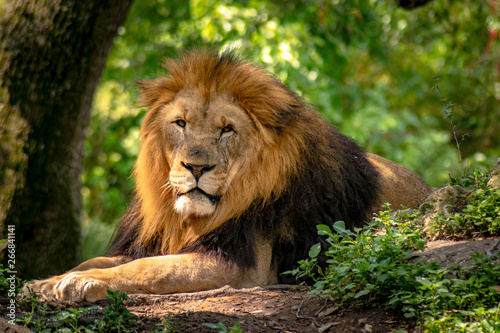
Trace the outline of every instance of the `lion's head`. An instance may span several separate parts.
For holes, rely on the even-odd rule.
[[[156,117],[164,158],[170,170],[168,177],[165,181],[164,189],[170,189],[175,201],[174,208],[176,212],[186,218],[193,216],[209,216],[213,214],[219,202],[225,195],[230,187],[233,180],[244,164],[244,160],[249,156],[254,156],[260,142],[250,142],[249,138],[255,138],[257,130],[248,114],[231,99],[221,96],[206,100],[199,94],[188,89],[185,89],[176,94],[175,99],[161,107]]]
[[[135,168],[138,196],[144,221],[140,240],[146,244],[161,237],[162,253],[173,253],[246,210],[256,200],[266,201],[278,195],[286,182],[287,177],[295,171],[300,153],[306,145],[301,135],[322,126],[297,123],[290,132],[291,123],[296,122],[294,107],[303,107],[299,97],[287,89],[277,80],[260,68],[235,58],[233,53],[218,54],[207,51],[189,52],[178,60],[167,60],[166,66],[170,74],[166,77],[139,83],[142,103],[150,109],[144,121],[141,132],[142,140],[141,150]]]

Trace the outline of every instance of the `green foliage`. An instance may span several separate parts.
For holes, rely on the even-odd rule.
[[[45,302],[40,302],[37,294],[33,293],[24,299],[21,305],[31,310],[25,312],[23,317],[16,320],[18,324],[30,328],[35,332],[44,333],[49,333],[53,332],[62,333],[76,333],[80,332],[89,333],[107,333],[111,332],[128,333],[133,333],[138,331],[130,328],[134,325],[136,316],[124,307],[124,301],[134,301],[129,298],[128,295],[119,291],[108,291],[108,295],[106,298],[110,304],[103,309],[99,306],[94,306],[83,308],[61,310],[59,307],[54,310]],[[102,311],[102,315],[91,324],[84,326],[81,325],[81,316]]]
[[[108,290],[108,295],[105,299],[109,300],[110,304],[104,308],[104,316],[95,322],[95,330],[102,333],[109,332],[135,332],[129,329],[136,321],[136,316],[130,312],[127,308],[124,307],[124,301],[136,302],[129,298],[127,294],[119,291],[112,291]]]
[[[82,315],[90,313],[100,308],[99,306],[92,306],[92,307],[73,309],[71,308],[66,311],[61,311],[55,316],[54,321],[58,327],[61,323],[62,328],[58,328],[57,332],[66,333],[74,332],[76,333],[80,332],[89,333],[94,332],[93,329],[94,327],[91,325],[84,327],[79,324],[80,319]]]
[[[462,217],[464,220],[464,224],[473,225],[476,232],[482,235],[500,235],[500,190],[496,190],[485,188],[474,191],[469,198],[470,200],[469,204],[464,208]]]
[[[233,326],[228,328],[228,327],[227,326],[220,322],[216,324],[212,323],[205,323],[202,325],[213,329],[217,329],[219,333],[243,333],[243,332],[240,327],[240,322],[236,322]]]
[[[20,319],[16,319],[16,322],[21,325],[29,328],[35,332],[46,333],[52,332],[51,328],[48,328],[50,320],[47,316],[50,310],[49,306],[45,303],[39,301],[39,296],[35,293],[31,293],[29,297],[25,298],[22,302],[22,306],[25,308],[29,308],[31,310],[24,313],[24,317]]]
[[[472,173],[473,174],[467,173],[463,177],[459,178],[455,178],[450,176],[450,185],[458,185],[464,188],[471,190],[481,188],[486,188],[489,176],[489,172],[484,172],[484,170],[479,169],[475,169]]]
[[[438,238],[447,238],[458,239],[493,236],[500,236],[500,190],[487,187],[488,174],[476,169],[472,175],[459,179],[452,179],[452,183],[466,186],[472,189],[469,193],[462,198],[467,202],[461,211],[452,213],[439,212],[434,218],[431,236]]]
[[[15,298],[19,293],[22,289],[23,285],[25,281],[21,279],[14,274],[8,274],[9,270],[0,263],[0,295],[7,295],[11,298]],[[12,291],[11,286],[14,286],[13,295],[9,295]]]
[[[161,319],[161,322],[156,325],[158,327],[155,331],[155,333],[176,333],[182,327],[182,323],[174,323],[172,319],[172,314],[169,312],[168,316]]]
[[[485,188],[472,191],[468,197],[468,202],[462,212],[448,215],[441,212],[435,218],[436,226],[433,235],[440,238],[446,237],[451,238],[458,239],[489,236],[500,236],[500,190],[496,190],[489,188]]]
[[[334,223],[333,230],[324,225],[318,226],[318,233],[327,237],[330,247],[326,253],[328,259],[326,268],[316,267],[318,251],[316,246],[312,247],[310,253],[311,258],[300,262],[300,267],[293,272],[296,276],[311,276],[315,282],[311,289],[311,294],[334,298],[344,302],[356,300],[367,304],[375,302],[401,310],[407,318],[415,318],[429,332],[494,332],[499,329],[498,317],[500,302],[500,293],[493,287],[498,286],[499,265],[493,266],[491,259],[476,255],[476,265],[472,271],[457,270],[453,276],[447,269],[439,268],[437,264],[409,260],[412,256],[409,250],[423,247],[424,243],[421,231],[411,224],[416,215],[406,212],[394,214],[390,209],[382,212],[366,227],[352,232],[346,229],[343,222]]]
[[[417,285],[414,291],[408,291],[396,292],[389,304],[395,306],[402,306],[406,317],[415,317],[419,319],[428,332],[496,332],[500,327],[498,320],[498,313],[500,313],[500,293],[493,288],[497,285],[500,272],[500,266],[492,266],[491,258],[485,259],[480,255],[475,256],[476,266],[472,273],[458,272],[459,277],[463,274],[463,278],[448,278],[445,270],[427,271],[425,276],[416,278]]]
[[[345,228],[344,222],[340,221],[333,225],[334,231],[325,225],[318,225],[318,233],[326,237],[330,247],[325,253],[328,257],[326,268],[316,267],[316,257],[320,252],[312,250],[309,254],[312,260],[304,260],[299,262],[300,267],[292,272],[300,277],[307,275],[317,280],[311,293],[325,296],[335,296],[345,301],[359,298],[368,294],[372,297],[389,293],[396,283],[398,285],[411,278],[405,259],[411,257],[410,249],[423,248],[424,242],[420,231],[411,229],[402,222],[399,216],[391,217],[392,210],[387,210],[380,213],[379,217],[365,228],[357,229],[354,233]],[[384,233],[374,234],[372,229],[384,226]],[[390,223],[397,224],[400,228],[393,227]],[[317,268],[318,273],[314,273]]]

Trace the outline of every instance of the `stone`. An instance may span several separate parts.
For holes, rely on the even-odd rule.
[[[495,189],[500,189],[500,158],[499,158],[495,166],[491,172],[489,178],[487,185],[489,187]]]

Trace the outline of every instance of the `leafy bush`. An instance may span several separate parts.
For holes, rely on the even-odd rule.
[[[328,266],[324,268],[317,267],[318,245],[313,246],[310,251],[310,259],[299,262],[300,268],[290,272],[298,276],[310,276],[315,282],[310,290],[310,294],[337,299],[343,302],[356,300],[362,304],[376,303],[401,310],[405,317],[415,319],[430,332],[456,331],[461,332],[496,332],[500,327],[498,320],[500,296],[498,284],[500,265],[493,266],[491,259],[478,255],[474,258],[476,262],[472,275],[469,271],[458,270],[452,275],[448,269],[439,268],[439,264],[408,260],[414,256],[409,250],[423,247],[425,241],[421,229],[410,224],[416,216],[405,212],[395,215],[390,209],[382,212],[367,227],[350,232],[341,221],[333,225],[333,232],[328,226],[322,225],[318,226],[318,233],[326,237],[330,247],[326,253]]]
[[[368,294],[371,298],[387,294],[396,285],[405,284],[404,280],[413,279],[409,274],[418,274],[419,270],[413,273],[409,271],[406,259],[412,257],[411,249],[423,249],[424,241],[420,230],[414,230],[400,220],[400,216],[392,214],[392,210],[387,210],[380,213],[378,217],[363,229],[357,229],[354,233],[347,229],[342,221],[336,222],[333,226],[334,232],[326,225],[318,225],[318,233],[326,237],[330,247],[325,253],[328,258],[326,268],[317,267],[317,257],[320,251],[319,243],[312,247],[309,253],[311,259],[298,262],[301,267],[291,272],[299,277],[307,275],[317,280],[310,292],[324,296],[335,296],[345,301],[359,298]],[[384,232],[378,233],[373,231],[384,225]],[[401,229],[395,228],[392,223],[402,225]]]
[[[482,236],[500,235],[500,190],[496,189],[484,188],[473,191],[469,197],[469,202],[463,210],[463,214],[456,214],[453,218],[457,223],[467,230],[471,230],[471,234],[478,234]]]
[[[96,321],[94,329],[98,332],[102,332],[102,333],[115,331],[120,332],[132,332],[129,328],[134,325],[137,316],[131,313],[128,309],[124,307],[124,301],[130,301],[135,303],[127,294],[119,291],[112,291],[108,290],[108,295],[105,299],[109,300],[110,304],[104,308],[104,316]]]
[[[439,212],[433,219],[431,231],[431,236],[435,238],[445,238],[458,239],[493,236],[500,236],[500,190],[491,188],[487,186],[488,174],[475,169],[472,175],[461,178],[460,180],[451,178],[451,184],[461,184],[471,190],[462,195],[464,202],[464,207],[455,212]]]

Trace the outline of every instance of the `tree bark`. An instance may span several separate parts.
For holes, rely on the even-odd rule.
[[[396,0],[397,5],[405,9],[412,9],[420,7],[425,5],[432,0]]]
[[[132,0],[14,0],[7,4],[6,12],[0,20],[0,157],[3,161],[0,165],[0,213],[0,227],[15,226],[16,264],[15,268],[21,278],[40,278],[63,272],[80,262],[80,219],[81,203],[79,178],[82,167],[82,151],[86,128],[89,122],[92,97],[104,67],[107,56],[118,28],[124,21]]]

